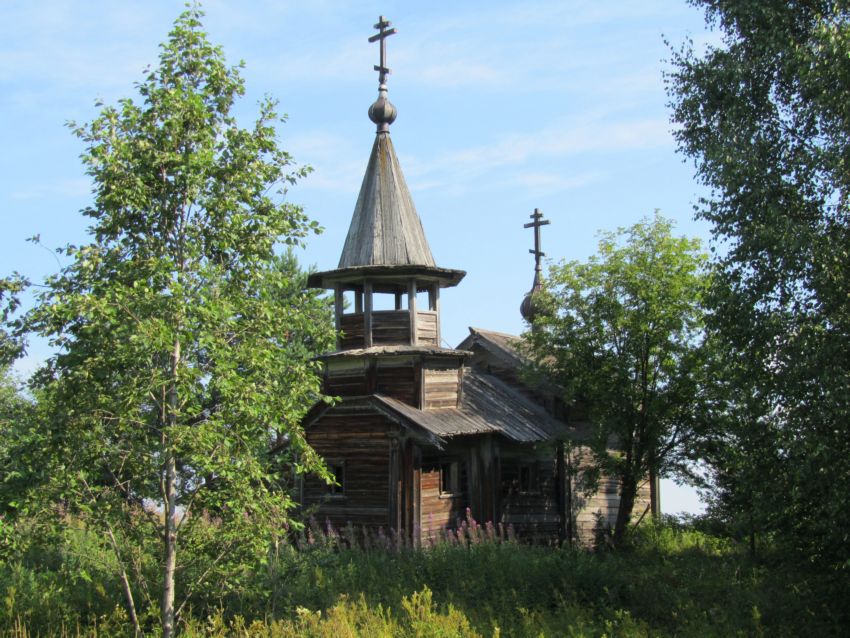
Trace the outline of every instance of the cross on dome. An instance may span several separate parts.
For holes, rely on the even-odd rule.
[[[389,28],[393,24],[383,17],[385,16],[379,16],[379,22],[373,26],[380,32],[368,38],[369,43],[380,41],[380,64],[374,66],[374,70],[379,72],[379,83],[383,85],[386,81],[386,76],[392,73],[391,69],[386,66],[386,38],[397,33],[396,28]]]
[[[524,228],[534,228],[534,249],[529,249],[529,253],[534,254],[535,258],[535,282],[537,282],[541,268],[541,258],[545,256],[545,253],[541,251],[541,236],[540,229],[542,226],[550,224],[550,221],[543,219],[543,214],[535,207],[534,213],[530,215],[532,222],[524,224]]]
[[[377,133],[388,133],[390,124],[394,122],[397,116],[397,110],[387,97],[386,79],[392,70],[386,66],[386,38],[396,33],[396,28],[391,28],[391,23],[382,16],[379,16],[378,23],[373,26],[380,32],[368,38],[369,43],[380,41],[380,64],[374,66],[374,70],[379,72],[379,93],[378,98],[370,107],[368,113],[370,118],[377,126]]]

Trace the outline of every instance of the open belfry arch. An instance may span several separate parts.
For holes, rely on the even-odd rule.
[[[576,431],[566,424],[566,412],[552,393],[524,387],[517,374],[522,362],[515,337],[474,329],[458,348],[443,347],[440,326],[440,290],[460,284],[466,272],[437,266],[389,135],[398,112],[388,98],[386,39],[397,32],[382,15],[369,42],[380,42],[378,97],[367,113],[376,126],[376,135],[337,269],[310,274],[308,285],[333,291],[335,323],[339,333],[335,350],[320,357],[324,365],[324,394],[341,398],[335,405],[317,404],[303,420],[308,442],[324,459],[337,480],[334,486],[312,476],[302,481],[301,502],[319,521],[392,530],[418,543],[453,527],[469,512],[478,521],[511,524],[518,530],[559,537],[589,534],[575,514],[578,501],[566,479],[564,444]],[[536,254],[535,288],[540,285],[540,226],[546,224],[535,210]],[[609,497],[597,504],[614,520]]]

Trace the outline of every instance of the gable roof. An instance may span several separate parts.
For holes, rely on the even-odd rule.
[[[337,269],[365,266],[404,266],[413,265],[435,267],[435,263],[390,138],[389,133],[378,133],[375,140]]]
[[[354,397],[344,400],[341,405],[349,409],[370,406],[397,422],[411,429],[422,433],[426,442],[441,448],[446,439],[462,436],[486,434],[497,434],[517,443],[534,443],[570,437],[570,430],[565,424],[551,417],[544,408],[492,375],[465,367],[462,399],[460,407],[422,410],[391,397],[379,394],[366,397]],[[317,419],[328,410],[335,410],[331,406],[311,413],[305,421],[304,426]]]
[[[503,360],[514,367],[519,367],[529,361],[521,352],[522,338],[514,335],[472,327],[468,327],[470,334],[458,345],[457,349],[464,350],[472,350],[475,345],[479,345],[492,354]]]

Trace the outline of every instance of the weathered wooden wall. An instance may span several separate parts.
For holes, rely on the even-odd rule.
[[[335,526],[344,526],[349,522],[358,527],[362,525],[373,528],[382,527],[386,530],[390,523],[389,455],[391,437],[397,436],[398,428],[382,415],[341,411],[336,412],[332,409],[311,425],[307,433],[307,441],[329,464],[341,460],[345,466],[345,481],[343,494],[330,496],[326,483],[310,475],[304,479],[302,505],[322,523],[327,519]]]
[[[418,380],[419,368],[412,359],[408,361],[378,360],[375,365],[375,392],[397,399],[411,405],[416,406],[419,398],[419,384]]]
[[[368,381],[366,373],[366,362],[361,359],[353,361],[335,362],[327,367],[325,377],[325,385],[323,391],[326,395],[335,396],[360,396],[368,394]]]
[[[372,332],[372,345],[411,345],[410,311],[406,310],[387,310],[375,311],[371,312]],[[340,315],[340,328],[343,334],[340,343],[340,349],[364,348],[365,342],[364,333],[365,315],[362,311]],[[416,331],[417,345],[438,346],[438,325],[439,317],[435,311],[416,311]]]
[[[467,504],[467,496],[465,490],[457,494],[450,496],[440,494],[440,469],[438,464],[425,464],[422,469],[420,483],[420,521],[421,539],[425,541],[440,537],[443,530],[455,528],[458,520],[464,517]]]
[[[422,345],[439,346],[438,335],[438,324],[439,318],[437,312],[433,311],[418,311],[416,319],[417,345]]]
[[[513,445],[501,447],[501,479],[500,483],[501,515],[500,521],[506,525],[511,525],[519,536],[529,538],[557,538],[560,524],[556,476],[556,454],[554,445],[542,445],[537,448]],[[530,489],[520,484],[520,472],[523,467],[530,469],[536,477]]]
[[[573,451],[570,461],[579,472],[574,481],[572,500],[574,504],[572,508],[576,538],[580,544],[590,545],[594,542],[597,525],[601,524],[613,528],[615,524],[620,500],[618,480],[609,476],[601,476],[597,489],[593,494],[585,495],[583,487],[582,474],[592,463],[591,451],[585,447],[580,447]],[[649,482],[648,478],[638,486],[638,492],[633,509],[632,521],[637,522],[645,513],[644,520],[648,520],[650,514],[646,510],[650,503]]]
[[[342,397],[361,396],[377,393],[397,399],[411,405],[417,406],[419,398],[419,366],[413,357],[394,357],[381,359],[359,358],[353,361],[336,361],[327,366],[324,392],[329,395]]]
[[[424,389],[423,409],[454,408],[458,406],[458,390],[461,372],[456,362],[437,363],[428,363],[423,369]]]

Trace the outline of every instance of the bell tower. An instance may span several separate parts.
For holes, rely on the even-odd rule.
[[[342,396],[386,394],[421,409],[428,407],[424,378],[426,369],[437,368],[459,375],[465,353],[441,346],[440,313],[440,289],[457,285],[465,275],[464,271],[438,267],[434,260],[390,137],[390,126],[397,117],[397,109],[388,99],[387,80],[392,71],[387,66],[386,39],[397,32],[382,15],[374,28],[379,32],[369,38],[370,42],[380,42],[380,64],[374,66],[379,82],[378,97],[368,110],[369,119],[376,124],[376,135],[337,269],[311,274],[307,285],[334,290],[335,325],[339,332],[336,351],[323,356],[326,366],[326,393]],[[454,399],[444,396],[440,407],[455,407],[458,392]]]

